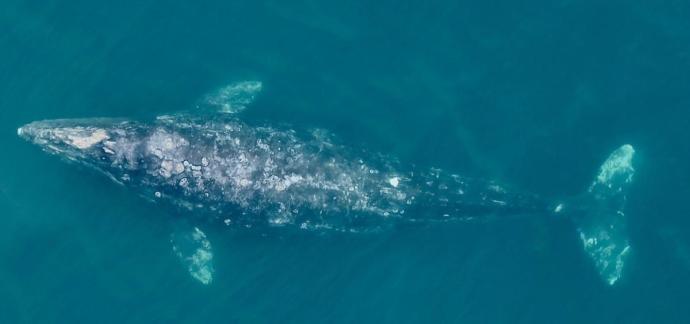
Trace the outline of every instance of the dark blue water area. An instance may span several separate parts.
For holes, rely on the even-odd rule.
[[[682,1],[501,1],[289,1],[3,1],[0,5],[0,311],[1,323],[268,323],[272,322],[501,323],[690,323],[690,206],[690,144],[690,3]],[[597,274],[571,222],[546,215],[527,215],[483,222],[400,226],[381,233],[356,235],[244,230],[221,227],[204,229],[214,244],[216,274],[213,284],[205,287],[191,278],[170,248],[170,213],[89,170],[50,157],[15,135],[18,126],[40,119],[109,116],[143,119],[186,109],[208,91],[239,80],[262,80],[265,89],[242,118],[253,123],[286,124],[299,129],[324,128],[349,145],[397,157],[401,163],[494,179],[500,183],[554,200],[584,192],[609,152],[625,142],[636,146],[636,175],[628,199],[626,218],[632,251],[620,282],[608,287]]]

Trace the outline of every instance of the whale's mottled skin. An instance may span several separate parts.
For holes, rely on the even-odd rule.
[[[534,213],[568,215],[576,222],[585,251],[595,260],[596,267],[609,284],[615,283],[621,275],[624,259],[629,254],[623,207],[634,172],[631,161],[635,152],[631,145],[623,145],[608,157],[588,191],[577,198],[554,204],[542,201],[538,196],[513,192],[493,182],[467,178],[437,169],[420,170],[402,166],[391,158],[350,149],[340,144],[323,131],[298,131],[290,128],[250,125],[241,121],[236,114],[252,101],[261,84],[256,82],[244,82],[223,88],[205,100],[226,113],[204,114],[179,114],[159,117],[151,121],[112,119],[76,119],[33,122],[18,129],[18,135],[38,145],[46,151],[94,169],[147,198],[176,207],[193,220],[242,227],[287,227],[315,231],[372,232],[400,222],[437,222],[473,219],[486,216]],[[204,283],[210,283],[212,275],[210,242],[198,227],[191,234],[179,236],[173,250],[185,261],[194,277]]]
[[[400,221],[447,220],[472,218],[487,215],[535,212],[546,212],[549,206],[532,195],[512,194],[495,183],[468,179],[436,169],[422,171],[402,170],[388,159],[376,155],[358,154],[332,141],[319,130],[300,134],[290,129],[249,126],[233,116],[222,115],[211,118],[185,115],[159,117],[151,123],[110,119],[61,120],[34,122],[21,128],[21,135],[43,145],[46,150],[97,169],[121,184],[137,189],[139,193],[152,199],[163,200],[206,217],[237,225],[297,226],[304,229],[329,229],[345,231],[369,231]]]

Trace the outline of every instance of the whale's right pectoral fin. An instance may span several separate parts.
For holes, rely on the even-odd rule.
[[[191,276],[206,286],[212,282],[214,272],[212,246],[205,233],[197,227],[188,227],[184,226],[178,228],[171,236],[172,250],[184,265]]]
[[[262,83],[258,81],[243,81],[224,86],[206,95],[197,103],[196,108],[202,111],[212,113],[226,113],[231,114],[238,113],[246,109],[247,106],[253,102],[262,89]]]

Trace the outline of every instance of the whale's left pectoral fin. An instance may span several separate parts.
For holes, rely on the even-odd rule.
[[[171,236],[171,240],[173,252],[182,262],[191,276],[206,286],[212,282],[214,271],[212,246],[205,233],[197,227],[179,227]]]
[[[255,100],[256,96],[262,91],[262,83],[258,81],[243,81],[224,86],[206,95],[197,103],[196,108],[202,111],[212,113],[226,113],[231,114],[238,113],[242,111]]]

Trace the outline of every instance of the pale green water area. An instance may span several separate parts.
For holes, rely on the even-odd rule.
[[[34,1],[2,0],[0,10],[0,323],[690,323],[690,41],[690,2],[684,1],[386,1]],[[214,246],[214,283],[205,286],[192,278],[170,247],[170,210],[148,201],[95,172],[47,154],[17,136],[17,128],[32,121],[58,118],[121,117],[143,121],[192,107],[207,92],[241,80],[261,80],[264,90],[240,117],[248,123],[264,123],[298,129],[328,129],[346,146],[396,157],[400,163],[487,179],[555,201],[585,191],[608,153],[627,142],[636,149],[634,185],[629,190],[625,216],[630,249],[621,278],[612,287],[601,279],[571,220],[540,213],[479,221],[400,225],[381,232],[364,234],[244,229],[221,226],[203,228]]]

